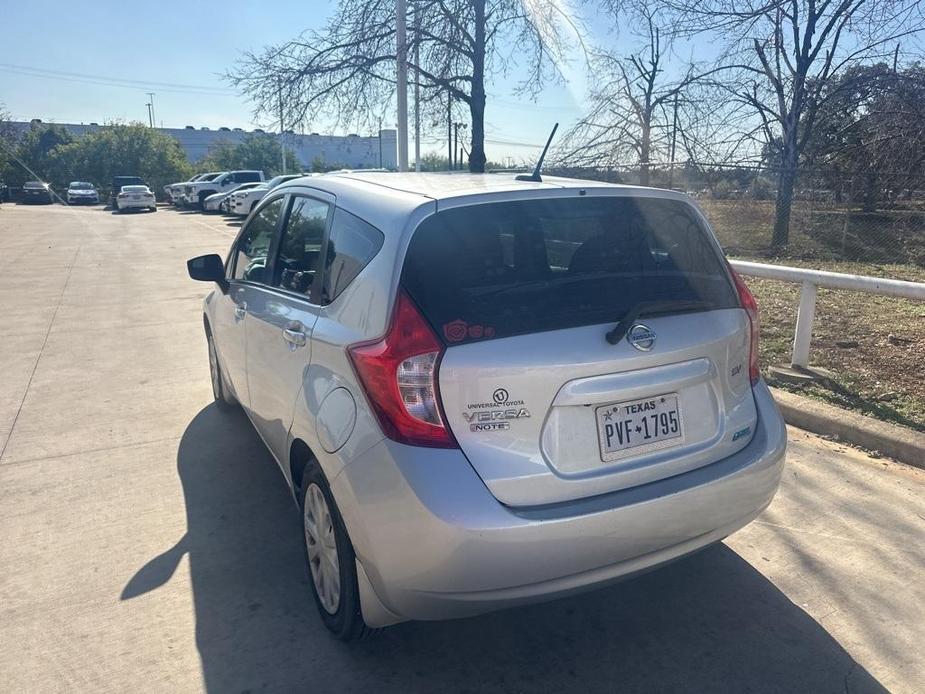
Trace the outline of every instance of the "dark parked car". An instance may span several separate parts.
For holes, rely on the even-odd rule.
[[[117,207],[117,197],[123,186],[134,185],[146,185],[142,178],[135,176],[116,176],[112,179],[112,183],[110,195],[110,205],[113,209]]]
[[[25,183],[22,188],[21,198],[22,202],[29,203],[34,203],[49,204],[53,202],[53,196],[49,184],[39,181],[30,181]]]

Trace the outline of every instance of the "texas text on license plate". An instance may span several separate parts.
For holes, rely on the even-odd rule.
[[[679,445],[683,440],[682,424],[677,393],[670,393],[631,401],[609,404],[596,408],[601,459],[605,462]]]

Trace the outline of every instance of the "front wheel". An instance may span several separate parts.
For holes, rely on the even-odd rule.
[[[355,641],[367,638],[376,632],[367,626],[362,617],[356,569],[356,557],[340,514],[321,469],[313,462],[309,462],[302,478],[301,502],[304,546],[316,606],[323,622],[335,637],[343,641]]]

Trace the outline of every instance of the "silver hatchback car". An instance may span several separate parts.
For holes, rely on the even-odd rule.
[[[445,619],[543,600],[608,584],[714,544],[754,519],[770,502],[778,487],[786,448],[785,426],[757,367],[758,321],[755,300],[726,261],[705,219],[686,197],[673,192],[548,177],[539,182],[498,175],[350,173],[297,179],[272,190],[248,218],[225,261],[213,254],[189,260],[190,276],[218,285],[204,300],[204,319],[214,395],[219,404],[240,404],[279,464],[302,511],[306,556],[319,613],[329,629],[342,639],[356,639],[376,628],[406,620]]]

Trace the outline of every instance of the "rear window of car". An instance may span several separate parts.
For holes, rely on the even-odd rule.
[[[379,252],[384,242],[383,234],[377,229],[354,215],[339,208],[335,208],[334,216],[327,246],[324,279],[322,291],[322,302],[326,304],[335,300]]]
[[[402,272],[402,283],[439,335],[450,344],[605,323],[614,323],[641,302],[696,302],[704,310],[738,307],[738,301],[721,258],[694,209],[682,201],[637,197],[579,197],[481,204],[442,211],[422,221],[412,237]]]
[[[253,182],[260,181],[260,174],[255,171],[242,171],[235,174],[234,173],[233,180],[240,183],[247,182]]]

